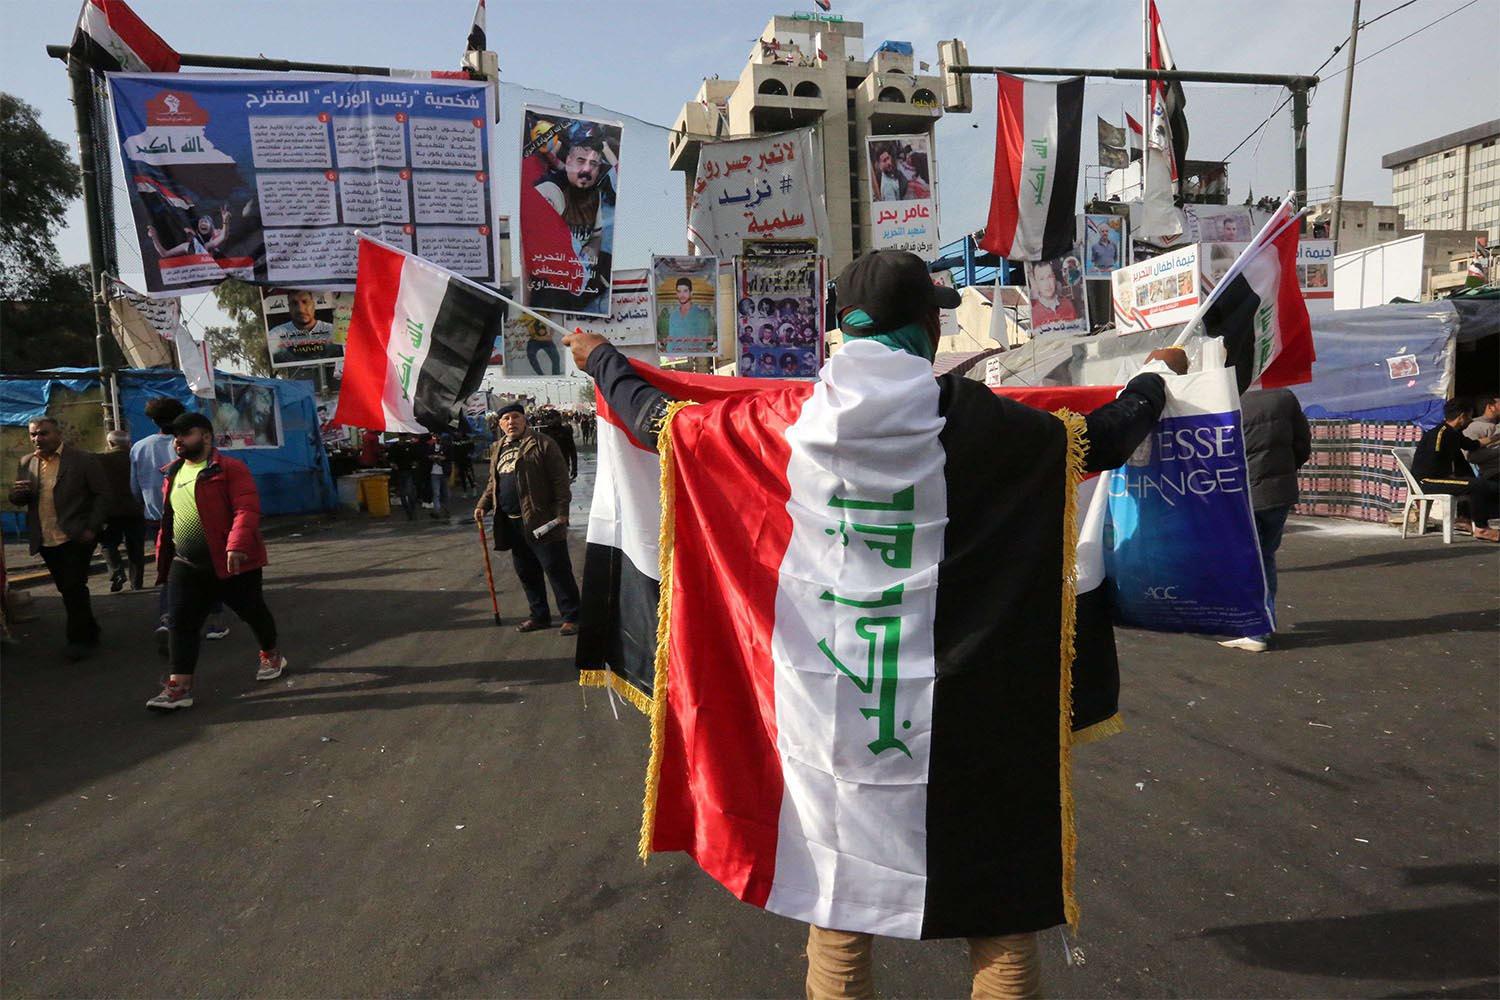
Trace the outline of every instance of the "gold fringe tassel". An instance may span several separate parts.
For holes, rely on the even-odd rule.
[[[579,686],[589,688],[610,688],[624,700],[639,710],[643,715],[650,716],[652,709],[651,699],[631,684],[622,675],[610,670],[580,670]]]
[[[1075,656],[1076,605],[1077,599],[1077,489],[1084,476],[1087,446],[1086,422],[1083,416],[1065,409],[1055,414],[1065,423],[1067,442],[1064,494],[1062,561],[1062,591],[1059,690],[1059,772],[1062,844],[1064,915],[1067,923],[1076,928],[1080,919],[1074,889],[1077,836],[1075,822],[1075,807],[1071,783],[1072,711],[1072,669]]]
[[[1077,746],[1089,744],[1124,732],[1126,727],[1121,716],[1118,713],[1106,719],[1077,731],[1072,732],[1072,745]]]
[[[638,852],[643,863],[649,858],[654,834],[667,702],[668,668],[673,579],[672,567],[675,536],[675,491],[674,458],[671,429],[674,418],[684,407],[695,404],[690,401],[675,401],[669,404],[658,433],[658,450],[660,470],[661,516],[659,538],[659,566],[660,588],[654,669],[653,696],[649,702],[651,725],[651,750],[646,776],[641,829]]]

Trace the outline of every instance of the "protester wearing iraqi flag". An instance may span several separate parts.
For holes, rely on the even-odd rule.
[[[1114,675],[1075,672],[1079,638],[1078,495],[1088,473],[1121,464],[1151,430],[1166,400],[1161,375],[1143,373],[1123,389],[1063,390],[1093,412],[1052,414],[998,396],[972,379],[932,373],[940,307],[957,304],[911,253],[880,251],[861,256],[837,281],[847,345],[822,368],[819,382],[755,391],[738,379],[702,381],[636,368],[601,338],[576,333],[567,342],[599,386],[601,459],[585,584],[612,593],[597,574],[654,578],[659,591],[586,595],[579,654],[583,683],[611,686],[651,713],[653,733],[641,852],[682,850],[745,902],[811,923],[809,990],[819,995],[838,946],[825,928],[856,933],[852,962],[868,967],[870,935],[975,938],[981,977],[1010,966],[1035,976],[1035,931],[1076,919],[1069,749],[1083,737],[1117,729]],[[651,646],[649,688],[616,666],[649,669],[639,653]],[[647,480],[658,469],[662,486],[655,498]]]
[[[355,298],[345,349],[344,370],[334,424],[380,430],[416,433],[447,430],[460,418],[465,400],[478,388],[504,320],[505,306],[495,292],[409,253],[361,234],[359,243]]]
[[[1084,78],[1078,77],[1051,83],[1002,74],[997,74],[998,89],[995,159],[989,215],[980,245],[986,250],[1012,260],[1048,261],[1066,255],[1075,241],[1075,209],[1082,124]]]

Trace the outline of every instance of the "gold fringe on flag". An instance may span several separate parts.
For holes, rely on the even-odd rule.
[[[1121,714],[1117,713],[1099,722],[1072,733],[1072,745],[1077,746],[1089,744],[1124,732],[1126,727]]]
[[[651,749],[646,776],[641,829],[638,852],[643,863],[648,859],[653,841],[659,785],[666,713],[673,577],[672,569],[675,534],[675,493],[674,456],[671,429],[675,417],[684,407],[696,404],[691,401],[675,401],[669,404],[659,430],[657,448],[660,466],[661,515],[659,541],[659,563],[660,589],[652,697],[650,701]]]
[[[1075,738],[1072,729],[1072,669],[1075,656],[1075,641],[1077,594],[1077,489],[1084,477],[1087,448],[1086,421],[1082,415],[1063,409],[1056,414],[1065,425],[1067,437],[1064,494],[1062,561],[1061,630],[1059,657],[1059,775],[1062,836],[1062,886],[1065,920],[1070,926],[1078,927],[1079,913],[1074,890],[1077,837],[1075,822],[1075,808],[1071,780],[1071,748]]]
[[[632,685],[622,675],[610,670],[582,670],[579,677],[579,686],[591,688],[608,688],[648,717],[652,714],[652,701],[643,692]]]

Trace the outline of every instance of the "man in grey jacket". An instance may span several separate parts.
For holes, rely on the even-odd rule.
[[[1241,399],[1242,429],[1250,483],[1252,504],[1270,602],[1274,613],[1277,589],[1276,553],[1281,541],[1287,518],[1299,495],[1297,480],[1298,469],[1309,460],[1311,449],[1310,429],[1296,396],[1287,389],[1248,391]],[[1269,635],[1224,641],[1220,645],[1255,652],[1265,651]]]

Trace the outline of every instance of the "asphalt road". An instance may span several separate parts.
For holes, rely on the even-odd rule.
[[[39,620],[23,626],[0,671],[0,857],[4,996],[800,996],[804,927],[740,904],[680,856],[634,859],[648,730],[634,710],[576,687],[569,643],[553,631],[524,636],[494,627],[472,525],[352,519],[275,539],[267,579],[293,672],[268,686],[254,683],[254,642],[244,627],[205,648],[195,709],[160,718],[143,709],[162,669],[148,636],[152,594],[95,595],[106,633],[105,654],[75,666],[59,660],[60,604],[49,589],[36,589]],[[1293,524],[1282,553],[1289,630],[1280,649],[1257,657],[1187,637],[1120,633],[1127,734],[1077,753],[1083,968],[1065,969],[1056,931],[1042,938],[1047,992],[1055,996],[1493,996],[1500,992],[1497,862],[1497,554],[1493,544],[1401,539],[1382,529],[1307,521]],[[884,941],[877,948],[879,988],[890,996],[967,996],[964,945]],[[496,563],[510,622],[523,610],[507,562]]]

